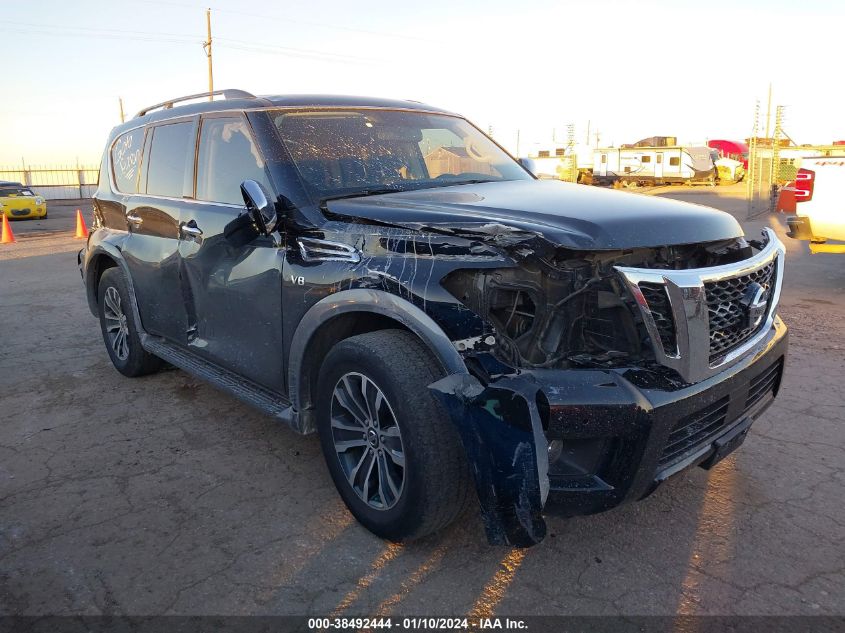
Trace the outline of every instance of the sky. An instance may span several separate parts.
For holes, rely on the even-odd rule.
[[[174,97],[207,90],[207,61],[202,46],[206,33],[206,7],[211,7],[215,88],[240,88],[256,94],[334,93],[418,100],[463,114],[514,153],[524,154],[566,139],[567,125],[574,125],[576,142],[594,144],[617,145],[656,135],[677,136],[681,142],[701,142],[711,138],[745,139],[751,132],[757,99],[764,127],[768,86],[773,85],[773,105],[784,105],[784,130],[797,143],[826,143],[845,138],[842,26],[845,21],[843,0],[570,1],[428,0],[315,0],[292,2],[257,0],[132,0],[28,0],[0,0],[0,56],[3,80],[0,86],[0,166],[79,163],[97,164],[110,129],[119,122],[119,96],[129,119],[140,108]]]

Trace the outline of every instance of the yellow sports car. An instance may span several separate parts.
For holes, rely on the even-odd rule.
[[[47,217],[47,209],[46,200],[41,196],[37,195],[29,188],[21,183],[6,181],[0,181],[0,212],[10,219],[37,218],[43,219]]]

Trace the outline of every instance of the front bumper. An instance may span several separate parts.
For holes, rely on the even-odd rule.
[[[746,357],[721,372],[696,384],[679,384],[658,373],[636,368],[612,370],[529,370],[496,379],[484,387],[472,376],[452,375],[430,386],[448,409],[465,445],[475,480],[489,542],[528,547],[543,540],[546,530],[542,512],[570,516],[599,512],[645,496],[672,474],[696,464],[709,468],[741,443],[752,422],[769,406],[779,390],[788,344],[787,326],[777,316],[765,337]]]
[[[42,218],[47,214],[46,203],[41,205],[36,205],[29,207],[25,207],[13,208],[9,205],[4,205],[0,212],[6,215],[10,219],[23,219]]]
[[[678,388],[663,384],[649,372],[634,369],[609,372],[589,371],[575,382],[568,376],[566,390],[557,389],[551,398],[547,438],[562,442],[561,459],[549,468],[550,492],[546,510],[570,516],[603,511],[625,502],[639,499],[651,493],[659,483],[683,469],[698,464],[709,468],[742,441],[739,437],[733,446],[721,446],[720,439],[746,429],[771,403],[779,391],[788,344],[787,326],[777,316],[769,333],[755,353],[724,371],[699,383]]]

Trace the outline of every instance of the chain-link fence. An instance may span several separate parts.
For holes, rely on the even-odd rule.
[[[765,213],[775,210],[778,195],[783,186],[795,180],[796,174],[800,164],[801,156],[830,155],[831,148],[826,146],[791,145],[791,141],[784,131],[784,106],[776,106],[773,136],[759,136],[759,123],[760,108],[758,101],[755,111],[754,125],[749,143],[749,166],[747,177],[748,218],[751,219]]]
[[[749,219],[770,211],[773,204],[774,186],[774,176],[773,169],[775,154],[773,139],[760,136],[760,104],[758,100],[755,105],[753,126],[751,135],[748,142],[749,151],[746,184],[747,214]]]
[[[0,181],[7,181],[18,182],[31,188],[37,195],[41,195],[46,199],[79,199],[92,197],[97,187],[99,171],[99,166],[77,165],[70,166],[39,166],[23,165],[15,167],[11,166],[0,167]]]

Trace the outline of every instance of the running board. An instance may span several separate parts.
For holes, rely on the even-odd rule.
[[[244,402],[273,417],[286,423],[296,430],[295,421],[296,416],[290,403],[284,396],[180,348],[160,338],[144,334],[140,337],[142,345],[146,351],[234,396]]]

